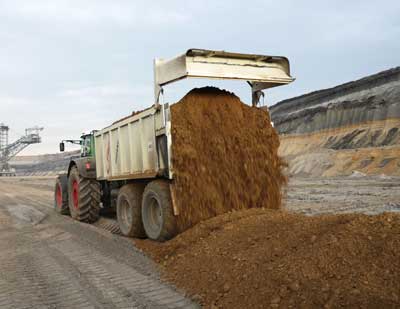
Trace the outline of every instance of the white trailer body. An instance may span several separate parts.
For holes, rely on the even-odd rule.
[[[169,104],[159,104],[159,97],[162,92],[162,87],[170,83],[189,77],[202,78],[245,80],[250,84],[252,93],[252,104],[257,105],[263,89],[274,87],[290,83],[294,80],[290,75],[289,62],[286,57],[234,53],[197,49],[190,49],[184,54],[170,60],[155,59],[154,80],[155,103],[152,107],[118,122],[95,133],[95,151],[97,179],[110,181],[117,180],[142,179],[160,177],[173,179],[172,155],[171,122]]]
[[[95,133],[95,151],[97,180],[116,180],[154,178],[158,176],[171,179],[172,175],[171,148],[171,127],[169,107],[167,103],[157,108],[154,106],[120,121]]]

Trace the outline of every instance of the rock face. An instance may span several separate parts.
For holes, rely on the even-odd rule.
[[[294,174],[321,176],[347,175],[357,170],[367,174],[379,174],[400,175],[400,66],[386,71],[328,89],[317,91],[280,102],[270,108],[271,116],[276,128],[280,134],[281,142],[280,153],[289,161],[289,173]]]
[[[50,154],[31,156],[16,156],[10,161],[10,165],[16,169],[17,176],[49,176],[56,175],[60,173],[66,173],[67,171],[70,160],[80,157],[80,150],[54,154]]]

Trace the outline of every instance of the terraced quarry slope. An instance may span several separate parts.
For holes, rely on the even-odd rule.
[[[62,153],[48,154],[28,156],[17,156],[13,158],[10,162],[11,166],[16,169],[17,175],[22,176],[52,176],[56,175],[60,173],[66,173],[70,160],[80,156],[80,150],[76,151],[71,151]]]
[[[400,66],[356,81],[279,102],[270,109],[272,119],[280,135],[281,144],[280,153],[289,161],[289,173],[293,175],[314,176],[326,176],[349,175],[356,171],[368,174],[400,175]]]

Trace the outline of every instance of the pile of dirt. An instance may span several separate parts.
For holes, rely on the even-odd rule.
[[[268,112],[242,103],[238,97],[231,93],[211,87],[192,90],[179,102],[171,106],[173,154],[174,186],[175,202],[179,209],[178,224],[179,230],[183,231],[201,221],[232,210],[237,210],[255,207],[279,208],[281,204],[281,187],[286,181],[285,177],[282,172],[283,162],[278,155],[279,139],[277,134],[271,125]]]
[[[386,213],[376,216],[370,216],[358,214],[310,217],[273,210],[261,209],[250,209],[225,214],[201,223],[166,243],[157,243],[146,240],[136,240],[137,245],[159,262],[165,278],[186,292],[207,308],[240,308],[291,307],[313,308],[350,307],[391,308],[400,306],[400,215]]]

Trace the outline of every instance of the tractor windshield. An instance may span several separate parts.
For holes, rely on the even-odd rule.
[[[94,155],[92,153],[92,135],[87,135],[82,137],[81,155],[82,157],[86,157]]]

